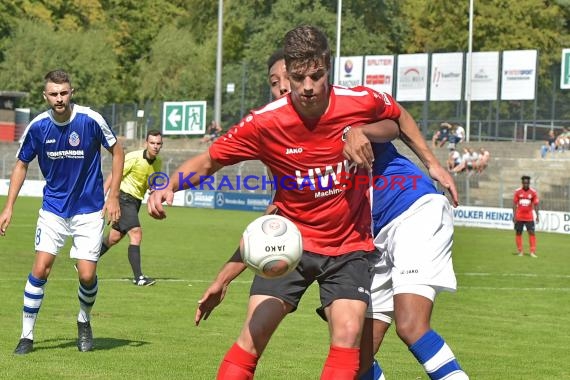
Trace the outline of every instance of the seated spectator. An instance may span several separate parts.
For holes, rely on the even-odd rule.
[[[432,144],[434,148],[436,147],[440,147],[444,146],[444,144],[448,142],[451,126],[448,122],[444,122],[440,124],[440,126],[439,130],[435,133],[432,139]]]
[[[565,126],[562,131],[556,138],[555,144],[556,146],[556,150],[561,153],[567,150],[570,146],[570,132]]]
[[[450,148],[449,149],[449,153],[447,161],[447,167],[449,171],[453,171],[455,168],[461,164],[461,156],[459,152],[454,148],[456,147],[452,147]]]
[[[210,143],[214,142],[217,138],[221,136],[222,132],[222,129],[220,125],[213,120],[212,120],[205,135],[204,136],[201,140],[202,143]]]
[[[490,152],[484,148],[480,146],[479,153],[479,154],[476,165],[476,170],[478,174],[480,174],[487,168],[490,157]]]
[[[541,148],[541,157],[544,158],[548,152],[552,153],[555,152],[556,148],[556,137],[553,130],[549,130],[548,137],[545,143]]]
[[[463,150],[463,154],[461,159],[461,163],[452,170],[453,173],[457,173],[465,171],[471,174],[476,166],[476,162],[478,158],[478,154],[470,148],[466,147]]]
[[[459,124],[455,124],[453,129],[454,131],[455,143],[456,145],[464,141],[465,139],[465,135],[466,133],[464,128]]]

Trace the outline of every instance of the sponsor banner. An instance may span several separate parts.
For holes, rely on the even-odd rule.
[[[533,100],[535,97],[536,75],[537,50],[519,50],[515,51],[504,51],[502,54],[502,68],[501,97],[502,100]]]
[[[428,54],[406,54],[398,56],[398,73],[396,97],[397,101],[425,101],[427,94],[428,66]]]
[[[501,229],[513,229],[514,225],[512,219],[512,209],[483,207],[462,206],[452,209],[454,219],[454,226],[462,226],[479,227]]]
[[[19,193],[19,196],[43,197],[43,189],[45,185],[45,180],[25,180]],[[4,196],[8,195],[8,192],[10,181],[9,179],[0,179],[0,195]]]
[[[365,56],[364,61],[364,85],[377,91],[387,93],[392,95],[394,72],[394,55],[375,55],[373,56]]]
[[[507,229],[514,230],[513,216],[512,209],[504,208],[461,206],[452,210],[455,226],[477,227],[499,229]],[[536,231],[570,234],[570,212],[544,211],[540,211],[539,216],[539,222],[536,226]]]
[[[336,78],[335,83],[341,86],[349,87],[353,87],[358,86],[363,84],[363,56],[351,56],[347,57],[340,57],[340,63],[336,66],[335,75]]]
[[[184,193],[185,197],[184,204],[185,207],[208,208],[215,208],[215,200],[216,192],[214,191],[185,190]]]
[[[431,75],[430,90],[430,101],[461,101],[461,94],[463,78],[463,53],[434,53],[432,56]]]
[[[470,76],[471,84],[471,100],[479,101],[488,100],[497,100],[498,79],[499,67],[499,52],[476,52],[472,54],[472,68]],[[469,83],[466,83],[466,100],[467,98],[467,94]],[[469,54],[467,54],[467,68],[469,64]]]
[[[272,199],[270,195],[260,194],[250,194],[231,192],[215,192],[215,209],[221,209],[239,210],[248,211],[258,211],[263,212],[271,202]]]

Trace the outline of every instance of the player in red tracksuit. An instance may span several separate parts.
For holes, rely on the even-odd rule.
[[[522,237],[523,227],[526,227],[529,236],[530,254],[531,257],[536,258],[536,247],[535,224],[535,219],[533,213],[536,213],[536,223],[539,223],[539,199],[537,191],[530,187],[530,177],[525,175],[521,177],[522,187],[517,189],[514,194],[513,203],[513,220],[516,234],[515,236],[516,244],[518,252],[518,256],[524,256]]]

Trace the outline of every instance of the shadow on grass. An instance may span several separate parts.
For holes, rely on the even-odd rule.
[[[93,351],[104,350],[109,350],[121,347],[140,347],[149,344],[149,342],[143,341],[136,341],[124,339],[110,338],[94,338],[94,346]],[[57,349],[69,348],[77,346],[77,339],[68,339],[58,338],[56,339],[43,340],[34,344],[34,351],[38,350]]]

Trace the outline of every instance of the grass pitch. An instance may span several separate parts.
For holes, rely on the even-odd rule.
[[[259,214],[254,213],[214,210],[170,208],[166,221],[153,221],[143,209],[140,214],[144,234],[142,248],[143,272],[159,280],[155,286],[142,288],[132,285],[126,239],[102,257],[99,267],[99,292],[92,319],[96,350],[82,354],[76,349],[77,277],[66,248],[60,253],[49,279],[44,300],[36,326],[34,352],[21,358],[12,354],[20,335],[23,288],[33,261],[33,238],[40,198],[19,198],[7,237],[0,239],[0,378],[71,379],[81,378],[96,379],[214,379],[219,362],[239,333],[246,309],[251,273],[245,272],[230,288],[225,300],[208,320],[195,327],[193,322],[196,303],[219,269],[234,250],[243,228]],[[455,236],[454,261],[459,287],[457,294],[442,294],[437,299],[432,320],[433,328],[444,337],[472,379],[569,379],[568,344],[570,340],[570,259],[567,235],[539,233],[537,237],[539,259],[515,256],[514,232],[485,229],[457,228]],[[327,326],[313,312],[319,301],[316,287],[312,287],[305,296],[297,312],[287,317],[272,339],[258,366],[256,379],[318,379],[328,348]],[[426,379],[424,372],[391,328],[378,357],[388,379]],[[0,206],[6,199],[0,196]]]

